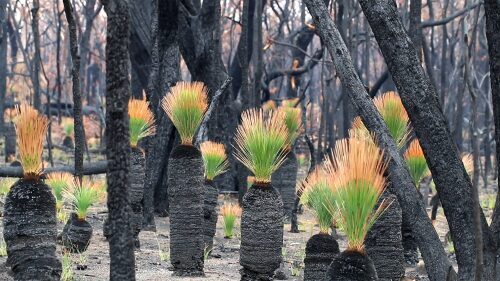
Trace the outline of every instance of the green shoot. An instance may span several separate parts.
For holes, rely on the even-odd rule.
[[[92,205],[98,202],[100,197],[100,190],[96,186],[96,185],[89,180],[85,180],[80,184],[78,180],[76,180],[71,187],[64,190],[63,194],[67,201],[71,203],[79,220],[85,220],[89,209]]]
[[[223,221],[224,237],[230,239],[233,237],[233,232],[237,217],[241,216],[241,209],[238,205],[234,205],[231,203],[225,203],[221,208],[221,213],[223,217]]]
[[[205,178],[208,180],[214,180],[215,177],[223,173],[227,170],[228,166],[228,162],[226,153],[225,152],[224,144],[207,141],[200,144],[200,151],[201,151],[204,164],[204,168]]]
[[[282,106],[277,110],[281,111],[288,131],[288,137],[287,142],[288,144],[287,149],[290,150],[295,141],[300,134],[301,129],[302,125],[301,120],[301,112],[300,108]]]
[[[130,126],[129,124],[130,143],[132,147],[137,147],[138,142],[143,138],[155,134],[154,116],[153,112],[149,108],[149,103],[145,99],[141,100],[135,99],[131,99],[128,106],[129,108],[129,118]]]
[[[54,196],[56,200],[56,209],[59,210],[62,208],[64,200],[63,195],[64,190],[68,189],[73,182],[73,175],[69,173],[63,172],[55,172],[47,175],[45,182],[52,190]]]
[[[3,178],[1,179],[0,180],[0,196],[6,196],[10,189],[15,183],[18,180],[14,178]]]

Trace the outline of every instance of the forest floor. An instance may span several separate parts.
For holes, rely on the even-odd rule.
[[[142,231],[140,235],[141,249],[136,252],[136,272],[137,280],[151,281],[162,280],[183,280],[228,281],[239,280],[240,276],[239,253],[239,224],[236,225],[234,239],[224,239],[220,215],[214,245],[213,255],[205,261],[205,278],[187,278],[173,277],[169,260],[169,219],[164,217],[155,217],[157,232]],[[109,280],[109,246],[103,235],[102,226],[107,213],[105,202],[91,208],[88,219],[94,231],[88,250],[82,254],[71,254],[72,268],[75,281],[91,281]],[[300,233],[290,233],[290,224],[285,224],[283,253],[285,262],[283,267],[290,280],[302,280],[303,272],[303,262],[305,254],[305,245],[310,236],[318,232],[318,228],[311,213],[306,210],[298,216]],[[435,227],[445,248],[450,254],[450,259],[456,268],[456,261],[453,254],[453,246],[445,242],[445,236],[448,231],[448,225],[440,207]],[[488,189],[481,188],[481,203],[488,219],[491,215],[491,210],[494,203],[494,187],[497,181],[489,180]],[[407,266],[405,281],[416,280],[428,280],[421,258],[418,266]],[[71,165],[72,161],[71,152],[65,152],[55,149],[53,153],[55,165]],[[9,268],[5,266],[6,258],[4,255],[0,260],[0,281],[13,280],[9,273]],[[340,233],[338,239],[341,250],[346,248],[346,238]],[[3,160],[3,137],[0,141],[0,166],[7,165]],[[299,169],[299,178],[303,178],[307,169],[307,163],[302,163],[302,169]],[[103,155],[91,153],[93,161],[104,159]],[[219,206],[224,201],[236,199],[221,195],[219,199]],[[86,265],[86,270],[80,270],[76,268],[81,264]],[[0,225],[0,243],[2,239],[2,225]],[[60,232],[64,225],[59,222],[58,227]],[[62,248],[58,245],[58,254],[61,255]],[[104,175],[99,175],[97,179],[104,180]],[[2,208],[2,201],[0,197],[0,208]],[[481,179],[480,186],[484,186]],[[43,155],[48,155],[46,150]]]

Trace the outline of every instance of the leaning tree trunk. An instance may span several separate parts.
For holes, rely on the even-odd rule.
[[[368,233],[365,239],[366,252],[373,261],[380,280],[386,281],[395,280],[399,280],[403,277],[405,272],[401,230],[402,220],[402,211],[395,195],[386,190],[381,196],[375,210],[384,199],[392,203],[374,224]]]
[[[71,215],[66,224],[63,230],[62,235],[62,242],[65,249],[73,253],[81,253],[86,251],[90,242],[93,232],[92,226],[84,219],[80,220],[75,213],[71,213]]]
[[[213,248],[213,239],[215,235],[216,231],[217,218],[218,218],[217,208],[218,190],[213,181],[209,180],[205,180],[205,183],[203,189],[203,193],[204,203],[203,207],[204,221],[203,227],[204,241],[204,247],[205,251],[211,251]]]
[[[305,264],[304,271],[304,281],[322,281],[326,279],[326,274],[330,265],[335,257],[339,254],[339,245],[333,236],[324,233],[320,233],[312,236],[308,241],[306,245],[304,264]]]
[[[5,124],[5,161],[7,162],[11,159],[9,158],[15,157],[16,153],[16,134],[14,125],[10,122]]]
[[[357,252],[350,251],[346,250],[336,257],[333,261],[329,268],[328,273],[327,280],[332,281],[367,281],[378,280],[377,273],[373,262],[368,255]]]
[[[171,262],[174,268],[174,275],[179,276],[200,276],[204,275],[203,269],[204,263],[203,220],[203,183],[204,179],[203,175],[204,171],[202,158],[199,150],[192,146],[179,145],[172,151],[168,165],[169,198],[170,218],[170,248]]]
[[[50,280],[59,281],[62,269],[61,264],[56,255],[56,241],[57,233],[56,206],[55,199],[49,187],[40,181],[28,179],[21,179],[12,186],[6,198],[4,212],[4,237],[7,247],[8,258],[7,263],[13,271],[15,280]]]
[[[247,192],[244,196],[242,204],[241,231],[240,264],[244,267],[241,271],[241,280],[249,281],[254,280],[272,280],[273,273],[279,267],[282,260],[283,234],[283,203],[278,191],[271,185],[260,185],[254,184]]]
[[[285,160],[278,170],[275,171],[272,176],[272,182],[274,187],[280,192],[283,203],[284,209],[284,214],[287,220],[288,220],[292,217],[292,213],[296,197],[296,183],[298,166],[295,154],[292,150],[287,155]]]
[[[142,227],[143,213],[143,199],[145,175],[145,158],[144,154],[142,150],[138,148],[132,148],[131,151],[130,174],[130,188],[129,192],[130,196],[130,202],[132,211],[130,219],[130,223],[134,239],[134,243],[136,248],[140,248],[140,242],[138,236],[140,231]]]

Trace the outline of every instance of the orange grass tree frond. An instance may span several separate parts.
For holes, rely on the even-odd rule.
[[[364,252],[364,240],[367,233],[373,224],[388,206],[388,202],[384,202],[376,209],[374,209],[381,195],[385,189],[385,181],[384,172],[388,164],[383,159],[383,153],[373,142],[362,139],[351,138],[337,141],[331,157],[328,162],[325,169],[332,182],[331,188],[334,193],[335,203],[327,206],[332,215],[337,214],[339,227],[344,231],[348,239],[348,249],[353,251]]]
[[[227,170],[229,164],[227,158],[224,145],[221,143],[207,141],[200,144],[200,151],[201,151],[204,164],[205,174],[205,178],[208,180],[214,180],[215,177],[223,173]]]
[[[268,118],[264,118],[264,113],[262,109],[250,109],[242,112],[242,123],[238,126],[235,137],[235,150],[234,154],[236,158],[254,174],[256,183],[270,183],[272,173],[278,169],[285,159],[288,136],[288,131],[284,122],[282,113],[275,111],[270,112]]]
[[[301,111],[299,108],[282,106],[277,109],[282,113],[284,120],[286,126],[288,130],[288,145],[287,149],[291,149],[291,147],[294,143],[297,138],[300,134],[302,128]]]
[[[427,164],[423,151],[417,139],[414,139],[410,144],[406,151],[404,156],[415,186],[418,188],[421,181],[428,173],[429,175],[429,170]]]
[[[37,178],[42,172],[42,159],[43,145],[49,122],[47,117],[38,113],[39,112],[27,104],[16,106],[16,116],[14,122],[19,150],[20,161],[23,168],[24,177],[33,177]]]
[[[130,138],[130,143],[132,147],[136,147],[140,139],[155,134],[156,129],[154,116],[153,112],[149,109],[149,102],[144,99],[131,99],[128,106],[129,108],[129,120],[130,124],[129,128]]]
[[[208,90],[202,82],[179,82],[177,85],[171,88],[169,93],[161,100],[162,107],[177,129],[180,135],[182,145],[192,145],[194,135],[202,121],[208,107]]]
[[[277,108],[276,103],[274,100],[269,100],[265,102],[261,106],[263,110],[267,112],[268,111],[273,110]]]
[[[374,103],[377,108],[381,114],[388,128],[391,135],[396,142],[400,148],[404,146],[408,138],[410,131],[409,121],[409,117],[399,96],[395,92],[391,91],[383,94],[384,95],[379,96],[374,99]]]

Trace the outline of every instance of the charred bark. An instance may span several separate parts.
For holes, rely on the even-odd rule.
[[[326,280],[328,269],[333,260],[339,253],[339,245],[333,236],[324,233],[320,233],[312,236],[307,242],[305,251],[304,268],[304,281],[321,281]]]
[[[213,181],[206,180],[203,188],[203,196],[204,200],[203,211],[204,224],[203,225],[204,243],[204,247],[205,251],[211,251],[213,248],[213,239],[215,235],[216,231],[216,226],[218,217],[217,206],[217,201],[219,192]]]
[[[295,154],[292,150],[287,155],[286,159],[278,169],[273,173],[272,177],[272,181],[273,185],[280,193],[283,202],[285,219],[290,220],[292,213],[294,206],[296,198],[296,183],[298,166]]]
[[[130,161],[130,188],[129,193],[130,199],[130,203],[132,211],[130,219],[131,229],[133,234],[135,247],[140,249],[140,242],[138,236],[140,231],[142,227],[143,213],[143,199],[144,191],[145,169],[145,159],[144,154],[142,150],[136,147],[131,149]]]
[[[261,186],[254,184],[247,192],[244,197],[242,204],[241,231],[240,264],[244,267],[240,271],[242,281],[272,280],[273,272],[279,268],[282,258],[281,250],[283,246],[283,204],[278,191],[270,185]]]
[[[13,160],[10,158],[15,158],[16,154],[16,133],[15,128],[12,122],[10,122],[5,124],[5,130],[4,134],[5,140],[5,145],[4,150],[5,148],[5,162],[7,163],[11,160]]]
[[[168,171],[170,219],[170,249],[171,263],[174,268],[174,275],[179,276],[203,276],[204,258],[203,221],[203,190],[204,186],[203,171],[203,162],[200,151],[192,146],[179,145],[172,152],[170,156]]]
[[[90,242],[93,232],[92,227],[85,219],[80,221],[75,213],[71,213],[70,217],[66,223],[61,236],[63,245],[65,249],[73,253],[82,253],[86,251]]]
[[[333,261],[328,271],[328,275],[327,280],[332,281],[373,281],[378,280],[377,273],[373,262],[371,258],[365,254],[360,253],[346,250],[338,255]]]
[[[4,228],[4,237],[7,247],[7,252],[8,256],[7,263],[13,271],[15,280],[22,280],[59,281],[62,270],[61,264],[56,255],[56,241],[57,233],[56,206],[55,199],[49,187],[38,180],[26,179],[21,179],[12,186],[5,200],[3,224]]]

